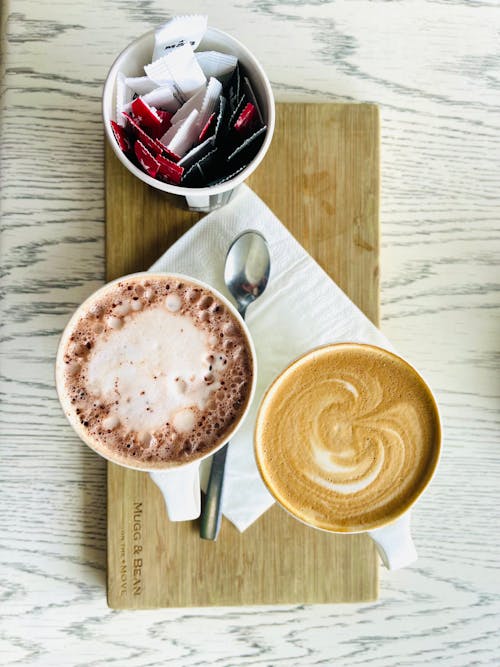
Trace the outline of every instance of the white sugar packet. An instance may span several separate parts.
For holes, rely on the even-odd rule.
[[[174,49],[165,55],[148,65],[144,66],[144,70],[147,76],[159,86],[166,85],[171,86],[178,101],[182,104],[186,102],[200,87],[206,83],[206,78],[198,63],[190,46],[186,44]]]
[[[128,77],[124,80],[128,87],[132,89],[137,95],[141,96],[145,95],[150,92],[157,88],[157,84],[152,81],[149,77],[145,76],[143,77]]]
[[[165,110],[174,113],[179,109],[182,103],[179,99],[171,85],[164,85],[156,88],[142,97],[145,102],[151,106]]]
[[[206,87],[204,84],[193,96],[188,99],[186,103],[181,106],[171,119],[171,124],[174,125],[181,121],[185,120],[194,109],[200,111],[205,95],[206,91]]]
[[[238,61],[237,57],[232,55],[215,51],[202,51],[194,53],[199,64],[207,79],[211,77],[216,78],[224,84],[230,77],[236,67]]]
[[[122,114],[123,111],[128,111],[131,107],[131,102],[133,99],[133,92],[126,82],[126,78],[123,73],[119,72],[116,79],[116,121],[120,126],[125,126],[126,121]]]
[[[194,108],[187,118],[179,123],[170,127],[165,134],[161,137],[160,141],[167,146],[167,148],[178,156],[183,157],[193,146],[198,136],[197,123],[199,112]]]
[[[247,322],[257,350],[258,370],[256,395],[249,413],[228,448],[223,505],[223,513],[241,532],[247,528],[273,504],[273,500],[260,478],[253,455],[253,433],[257,409],[264,392],[274,378],[293,360],[310,349],[326,343],[347,341],[369,343],[392,350],[391,344],[330,278],[251,189],[243,185],[227,205],[207,215],[178,240],[150,269],[183,273],[208,283],[231,299],[223,279],[224,262],[227,251],[235,236],[248,229],[257,229],[268,239],[272,263],[270,281],[265,293],[247,310]],[[207,470],[204,465],[205,483]]]
[[[199,113],[196,126],[199,135],[213,112],[219,100],[220,95],[222,92],[222,84],[216,79],[212,77],[206,86],[202,86],[199,91],[189,99],[186,103],[182,105],[174,115],[171,120],[172,125],[175,125],[181,121],[185,120],[195,108]]]
[[[155,43],[153,55],[153,60],[160,58],[172,49],[185,45],[189,45],[192,50],[196,49],[204,35],[206,31],[208,22],[208,15],[184,15],[174,17],[155,31]]]
[[[206,88],[205,94],[201,106],[197,122],[198,134],[202,131],[213,112],[214,112],[220,96],[222,92],[222,84],[215,78],[211,77]]]

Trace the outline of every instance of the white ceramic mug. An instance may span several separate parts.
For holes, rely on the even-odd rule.
[[[260,466],[257,444],[255,449],[257,464],[263,480],[270,492],[281,507],[297,520],[314,529],[341,535],[348,535],[364,533],[368,534],[375,544],[382,561],[388,570],[402,569],[417,560],[417,553],[412,539],[410,527],[411,509],[429,484],[435,473],[438,465],[441,452],[441,426],[439,412],[435,398],[431,390],[423,378],[410,364],[393,353],[383,350],[383,352],[402,361],[409,368],[426,389],[431,400],[437,427],[436,436],[436,451],[432,469],[425,483],[420,487],[418,493],[406,510],[404,508],[396,519],[382,524],[378,527],[366,530],[350,531],[343,532],[321,528],[302,519],[287,508],[273,491],[272,487],[268,482]],[[265,401],[270,394],[274,386],[277,386],[286,373],[299,362],[308,358],[321,348],[316,348],[301,356],[284,369],[273,382],[264,396],[258,411],[256,422],[256,443],[258,438],[257,433]],[[370,345],[348,343],[361,347],[375,347]],[[339,346],[343,344],[333,344],[322,346],[326,348]]]
[[[209,27],[199,46],[197,51],[214,50],[236,56],[248,75],[258,102],[267,130],[264,141],[257,154],[248,166],[231,180],[211,187],[191,188],[173,185],[154,179],[134,165],[119,148],[113,134],[110,121],[116,119],[116,78],[120,71],[128,77],[144,76],[143,66],[151,62],[154,44],[154,30],[149,31],[127,46],[114,62],[109,72],[104,85],[102,106],[105,131],[116,156],[129,171],[145,183],[163,192],[184,196],[190,210],[207,212],[218,208],[229,201],[236,187],[249,177],[263,159],[271,143],[275,124],[275,104],[270,82],[259,62],[245,46],[233,37],[223,31]]]
[[[257,362],[255,348],[248,328],[234,306],[214,288],[201,281],[182,274],[140,272],[115,279],[97,290],[82,303],[71,317],[62,334],[59,344],[56,361],[56,385],[59,401],[70,424],[81,439],[92,449],[108,461],[130,469],[146,472],[160,489],[164,498],[170,521],[180,521],[191,520],[199,517],[201,509],[201,498],[199,472],[201,461],[211,456],[225,445],[234,435],[243,421],[251,405],[255,390],[257,375]],[[168,463],[166,469],[148,468],[147,463],[138,462],[132,466],[129,460],[119,455],[113,455],[97,445],[82,426],[76,416],[65,388],[63,369],[64,365],[64,352],[68,344],[68,339],[77,321],[104,292],[112,285],[128,278],[149,278],[168,276],[175,280],[188,282],[211,292],[237,320],[245,333],[252,359],[253,369],[250,392],[245,410],[224,436],[223,441],[204,455],[188,463],[174,466]]]

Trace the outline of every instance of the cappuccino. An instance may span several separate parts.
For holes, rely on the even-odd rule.
[[[245,411],[251,392],[253,373],[251,349],[245,330],[237,318],[215,293],[196,283],[174,276],[158,274],[138,274],[111,283],[97,292],[79,309],[66,328],[59,348],[56,373],[59,396],[65,412],[76,431],[89,446],[108,459],[130,467],[148,469],[176,466],[200,458],[225,441]]]
[[[440,442],[440,423],[436,405],[430,390],[414,369],[397,356],[376,347],[354,344],[336,344],[314,350],[292,364],[276,379],[265,396],[259,410],[255,434],[255,453],[260,472],[268,488],[282,506],[299,519],[314,527],[335,532],[358,532],[372,529],[393,521],[412,505],[430,480],[438,461]]]

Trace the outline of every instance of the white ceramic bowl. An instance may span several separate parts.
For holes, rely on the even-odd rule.
[[[103,91],[103,117],[106,134],[117,157],[130,172],[145,183],[161,191],[185,197],[190,208],[194,210],[211,210],[228,201],[234,189],[248,177],[257,167],[265,156],[272,139],[275,123],[275,107],[274,98],[269,80],[262,67],[250,51],[240,42],[223,31],[209,27],[196,51],[216,50],[236,56],[249,77],[267,128],[265,139],[256,156],[246,168],[229,181],[209,187],[199,188],[189,188],[170,184],[154,179],[134,165],[119,148],[113,134],[110,121],[116,119],[116,81],[118,73],[122,72],[128,77],[144,76],[143,66],[151,62],[154,45],[154,29],[148,32],[129,44],[113,63],[106,79]]]

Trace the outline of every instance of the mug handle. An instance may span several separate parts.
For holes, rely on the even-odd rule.
[[[383,563],[387,569],[392,570],[400,569],[409,565],[417,560],[417,553],[411,536],[410,527],[410,512],[407,512],[393,523],[367,532],[374,541]]]
[[[195,519],[199,517],[201,512],[201,497],[199,477],[199,473],[200,461],[194,461],[193,463],[170,470],[149,471],[149,474],[151,479],[159,488],[164,498],[167,511],[170,521],[186,521]]]

